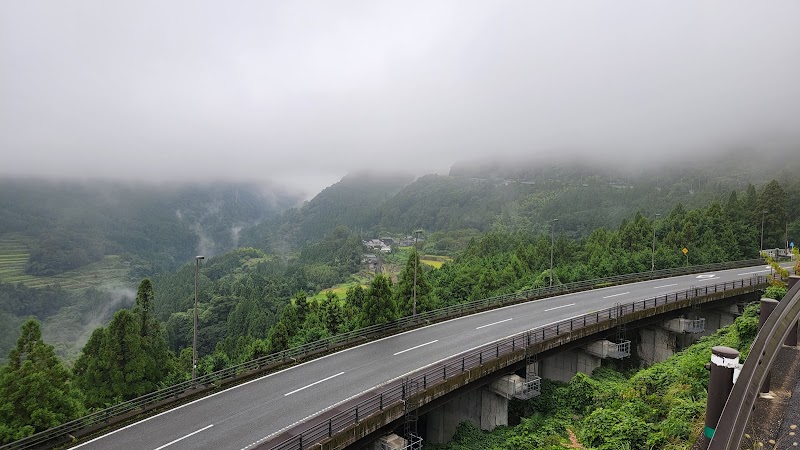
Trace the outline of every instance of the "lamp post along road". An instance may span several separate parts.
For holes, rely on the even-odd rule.
[[[205,257],[199,255],[195,257],[196,263],[195,273],[194,300],[194,315],[193,338],[193,352],[192,375],[192,380],[196,380],[196,371],[198,358],[197,345],[198,323],[198,276],[200,259],[201,261]]]
[[[417,293],[417,277],[418,263],[419,257],[417,251],[417,243],[418,235],[423,231],[421,229],[415,230],[414,247],[414,274],[413,293],[413,297],[412,316],[416,316],[416,311],[417,299],[416,301]]]
[[[656,213],[654,217],[653,224],[653,235],[652,246],[651,267],[651,271],[655,270],[654,260],[655,250],[656,228],[656,222],[657,218],[661,215],[660,213]]]
[[[551,248],[550,263],[550,267],[549,286],[552,287],[553,285],[553,271],[554,249],[554,229],[555,223],[559,220],[556,218],[551,220]]]

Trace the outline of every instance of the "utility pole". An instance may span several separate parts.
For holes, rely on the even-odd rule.
[[[653,224],[653,237],[652,246],[651,267],[651,271],[655,270],[654,260],[655,250],[656,228],[656,222],[657,218],[661,215],[660,213],[656,213],[654,217]]]
[[[764,218],[765,214],[769,211],[765,210],[762,210],[761,230],[761,238],[760,251],[762,251],[763,253],[764,247],[763,243],[764,239]]]
[[[204,259],[204,256],[199,255],[195,257],[196,262],[195,275],[195,286],[194,305],[193,350],[192,379],[192,380],[196,380],[196,371],[198,359],[197,345],[198,325],[198,276],[200,260]]]
[[[549,275],[550,280],[549,284],[551,288],[553,285],[553,271],[554,249],[554,225],[559,219],[555,218],[551,220],[551,244],[550,267],[550,277]]]
[[[417,279],[418,263],[419,257],[417,251],[417,243],[418,235],[423,231],[420,229],[414,231],[415,236],[414,241],[414,273],[413,296],[413,303],[412,316],[416,316],[417,294]]]

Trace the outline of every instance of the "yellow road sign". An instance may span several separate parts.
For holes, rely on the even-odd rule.
[[[682,250],[682,251],[684,254],[688,254],[688,249],[684,247]]]

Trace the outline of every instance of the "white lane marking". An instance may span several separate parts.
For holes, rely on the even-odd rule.
[[[211,424],[201,429],[197,430],[182,437],[174,440],[166,444],[156,448],[156,449],[153,450],[160,450],[173,444],[187,438],[205,430],[214,426]]]
[[[659,286],[654,287],[654,289],[658,289],[670,287],[677,286],[678,284],[679,283],[675,283],[671,284]]]
[[[630,292],[623,292],[625,293],[620,293],[607,296],[601,298],[605,299],[620,296],[630,294]]]
[[[434,340],[429,342],[415,346],[416,347],[409,348],[405,350],[400,351],[393,354],[394,356],[419,348],[438,342],[438,340]]]
[[[713,278],[717,275],[713,274],[702,274],[695,277],[698,279],[708,279]]]
[[[475,328],[477,331],[477,329],[481,329],[487,327],[512,320],[514,318],[510,318],[503,320],[480,326]]]
[[[573,306],[576,304],[574,303],[570,303],[572,304],[563,305],[547,309],[543,310],[546,312],[550,311],[567,307]]]
[[[763,270],[751,272],[737,274],[737,276],[741,276],[748,275],[756,274],[766,272],[768,272],[772,269],[766,269],[768,270]]]
[[[339,376],[345,373],[346,372],[340,372],[336,374],[310,384],[303,387],[284,394],[284,396],[288,396],[295,393],[316,385],[334,378]]]

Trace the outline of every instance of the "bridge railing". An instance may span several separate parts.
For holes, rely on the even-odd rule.
[[[272,446],[272,450],[299,450],[321,442],[374,414],[393,406],[415,394],[426,390],[433,385],[443,382],[452,377],[480,366],[485,363],[537,343],[545,341],[584,327],[610,320],[622,318],[629,314],[714,293],[747,287],[760,287],[768,284],[768,276],[757,276],[739,280],[693,288],[643,300],[618,305],[526,331],[466,353],[455,356],[450,360],[418,372],[405,379],[403,383],[388,388],[378,393],[367,393],[365,398],[346,410],[323,420],[312,420],[302,432]]]
[[[365,341],[415,327],[510,304],[631,282],[664,278],[688,274],[753,266],[765,263],[762,259],[751,260],[667,269],[641,273],[629,274],[525,290],[449,306],[398,319],[384,324],[373,325],[267,355],[213,372],[118,404],[3,446],[0,449],[16,449],[35,448],[57,439],[65,439],[73,435],[95,430],[184,397],[210,390],[264,370],[300,360],[356,342]]]

